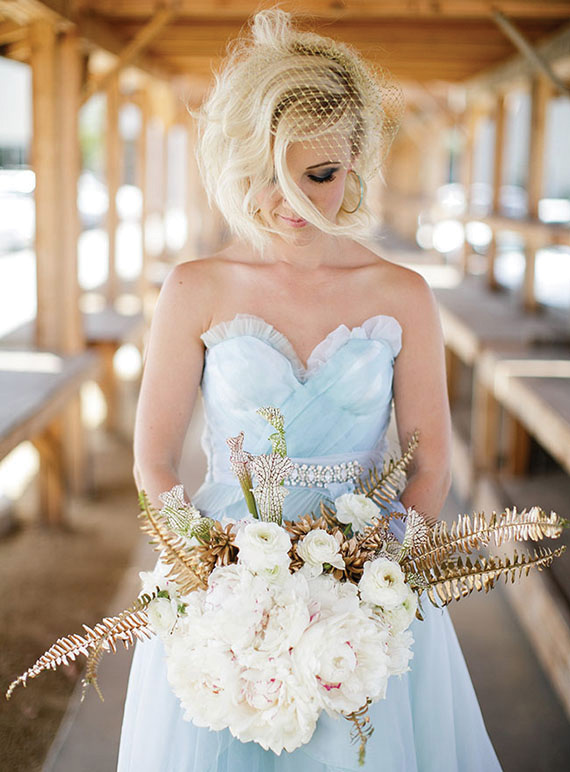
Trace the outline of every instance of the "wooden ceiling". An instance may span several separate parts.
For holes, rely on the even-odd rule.
[[[463,82],[501,64],[517,53],[515,47],[498,25],[492,14],[498,10],[516,26],[529,43],[537,44],[570,23],[570,0],[362,0],[283,0],[280,7],[308,15],[307,25],[327,35],[344,40],[360,49],[363,54],[378,64],[387,66],[401,81],[432,81]],[[218,63],[228,40],[235,36],[255,10],[273,5],[255,0],[84,0],[0,0],[0,54],[26,60],[26,40],[18,31],[38,16],[47,15],[59,24],[74,23],[87,43],[118,54],[166,8],[171,13],[141,50],[136,62],[146,70],[163,75],[188,75],[207,80]]]

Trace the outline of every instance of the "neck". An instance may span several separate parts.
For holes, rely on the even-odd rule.
[[[296,237],[294,241],[288,241],[278,236],[272,237],[270,244],[264,253],[264,259],[276,263],[284,263],[303,270],[313,270],[325,265],[330,265],[337,262],[342,256],[345,247],[344,240],[321,231],[313,232]]]

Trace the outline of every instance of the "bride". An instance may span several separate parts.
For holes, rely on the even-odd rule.
[[[353,50],[318,35],[297,31],[288,14],[274,9],[254,16],[251,34],[234,46],[200,115],[199,161],[205,186],[232,228],[236,240],[216,256],[176,266],[165,283],[154,316],[136,422],[134,477],[158,507],[160,495],[185,478],[178,464],[198,388],[203,391],[206,426],[204,440],[209,474],[191,500],[204,514],[237,517],[247,514],[240,487],[229,470],[226,438],[245,431],[245,448],[253,454],[269,452],[267,424],[255,411],[262,405],[278,406],[285,418],[289,456],[300,471],[285,500],[285,517],[296,518],[351,487],[338,472],[340,462],[357,461],[365,468],[381,461],[393,398],[399,439],[404,447],[415,429],[421,440],[401,501],[436,521],[450,486],[450,428],[442,340],[436,305],[427,284],[417,273],[379,258],[361,243],[368,222],[367,183],[379,170],[394,130],[399,96]],[[375,731],[368,744],[365,769],[380,772],[491,772],[499,768],[449,616],[425,602],[425,621],[413,621],[414,655],[409,673],[390,680],[386,698],[369,709]],[[279,757],[253,743],[242,744],[227,731],[215,732],[187,723],[168,683],[161,641],[155,639],[137,645],[129,682],[118,767],[121,772],[286,772],[333,772],[360,769],[346,729],[323,713],[310,743]],[[402,536],[402,523],[394,522],[396,536]]]

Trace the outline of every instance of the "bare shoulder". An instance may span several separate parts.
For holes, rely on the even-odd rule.
[[[212,256],[178,264],[168,274],[164,282],[157,307],[157,314],[167,309],[170,316],[187,329],[190,328],[202,332],[211,325],[214,307],[221,288],[225,283],[232,280],[232,273],[235,272],[236,264],[222,255]]]
[[[428,283],[420,273],[412,269],[385,259],[364,247],[366,259],[366,282],[368,286],[373,286],[380,297],[384,307],[397,318],[405,322],[413,323],[419,318],[427,314],[432,316],[437,307],[433,293]]]

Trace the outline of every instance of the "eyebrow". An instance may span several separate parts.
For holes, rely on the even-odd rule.
[[[306,167],[307,170],[318,168],[322,166],[336,165],[340,165],[340,161],[328,161],[326,162],[325,162]]]

